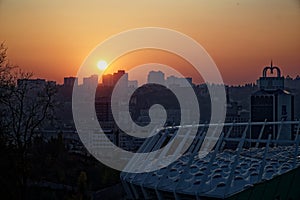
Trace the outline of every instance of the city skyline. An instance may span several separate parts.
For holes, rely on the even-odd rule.
[[[275,64],[284,69],[286,75],[295,76],[299,74],[300,30],[300,11],[299,3],[295,0],[282,1],[276,0],[271,2],[266,0],[262,1],[228,1],[208,2],[191,0],[187,3],[170,1],[160,2],[142,2],[138,1],[126,2],[81,1],[76,4],[66,1],[39,2],[32,0],[24,2],[1,0],[0,5],[0,26],[3,27],[0,36],[0,40],[5,42],[8,48],[8,56],[13,64],[19,65],[27,71],[33,72],[35,76],[62,82],[62,77],[70,75],[74,76],[85,58],[94,47],[109,37],[123,31],[139,27],[154,26],[173,29],[181,32],[191,37],[201,44],[211,56],[217,65],[226,84],[235,84],[250,82],[260,74],[260,68],[269,64],[269,60],[273,59]],[[184,76],[193,76],[193,71],[185,60],[169,53],[151,50],[147,50],[130,53],[117,59],[110,68],[121,66],[126,70],[142,63],[155,62],[171,66],[177,69],[181,69]],[[194,81],[199,82],[199,77],[193,77]]]
[[[159,70],[151,70],[147,72],[148,77],[144,77],[141,81],[137,79],[133,78],[137,75],[135,73],[133,77],[125,70],[121,69],[118,70],[111,73],[102,74],[102,77],[97,74],[91,74],[90,76],[86,76],[81,79],[78,79],[78,77],[69,75],[62,78],[62,81],[57,82],[54,80],[49,79],[45,79],[41,77],[33,77],[29,79],[41,80],[45,80],[49,82],[54,82],[59,85],[62,85],[73,86],[74,83],[79,86],[80,85],[84,85],[85,80],[92,79],[95,81],[95,76],[97,76],[97,83],[104,86],[113,86],[119,80],[106,80],[106,82],[112,82],[108,84],[104,83],[103,79],[104,77],[108,77],[109,79],[113,79],[113,75],[116,74],[116,75],[121,72],[121,74],[119,78],[126,74],[128,81],[136,82],[137,87],[143,86],[142,85],[151,83],[153,81],[149,81],[149,74],[153,73],[162,73],[163,77],[164,83],[160,83],[163,85],[176,84],[177,81],[179,86],[180,84],[181,86],[181,79],[186,79],[189,83],[198,85],[207,84],[215,84],[213,83],[206,83],[202,82],[198,83],[193,81],[195,80],[191,77],[181,77],[177,74],[167,73],[167,74]],[[236,85],[232,85],[224,83],[224,85],[229,86],[242,86],[252,84],[257,85],[257,77],[253,80],[254,81],[241,83]],[[287,81],[300,80],[300,75],[296,75],[292,77],[288,75],[285,76],[281,74],[285,81]],[[160,80],[157,81],[160,82]]]
[[[45,199],[86,200],[128,199],[217,199],[221,200],[246,199],[300,199],[300,68],[300,0],[189,0],[185,1],[159,0],[104,1],[100,0],[66,0],[38,1],[0,0],[0,172],[0,199],[24,200]]]

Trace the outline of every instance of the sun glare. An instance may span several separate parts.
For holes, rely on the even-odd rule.
[[[103,60],[100,60],[97,64],[98,69],[101,70],[105,70],[107,67],[107,62]]]

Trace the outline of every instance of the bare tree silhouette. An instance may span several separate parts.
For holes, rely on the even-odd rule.
[[[2,144],[11,146],[16,165],[15,168],[18,178],[17,185],[20,185],[20,198],[22,198],[26,195],[27,181],[29,165],[28,161],[29,151],[35,136],[39,135],[39,131],[44,122],[52,117],[55,105],[55,100],[56,88],[54,84],[48,82],[32,84],[34,83],[30,79],[33,74],[24,72],[19,68],[10,64],[7,59],[7,49],[3,43],[0,46],[0,131],[2,142]]]

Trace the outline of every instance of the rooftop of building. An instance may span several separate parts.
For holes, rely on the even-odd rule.
[[[137,173],[122,173],[121,178],[125,181],[135,186],[140,187],[168,192],[201,197],[222,198],[226,198],[234,195],[265,181],[273,179],[273,178],[284,174],[300,166],[300,160],[299,139],[297,136],[294,140],[281,141],[274,139],[269,135],[268,139],[256,139],[246,138],[246,131],[244,131],[242,138],[232,138],[229,134],[223,133],[212,151],[202,158],[199,155],[197,148],[190,148],[188,152],[177,160],[168,166],[152,172],[136,174]],[[154,159],[150,158],[147,166],[140,166],[146,169],[151,169],[153,165],[164,165],[174,155],[170,155],[160,159]],[[224,142],[233,141],[239,145],[234,149],[228,149],[224,148]],[[247,123],[241,123],[234,126],[241,126],[248,127]],[[298,124],[297,134],[299,132],[299,121],[290,124]],[[200,136],[199,142],[202,143],[204,138]],[[283,122],[274,122],[274,125],[279,125]],[[198,142],[193,145],[197,146]],[[283,123],[288,125],[288,122]]]

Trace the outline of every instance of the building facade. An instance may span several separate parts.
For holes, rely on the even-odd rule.
[[[279,68],[275,66],[274,67],[271,61],[271,65],[264,68],[263,71],[262,78],[261,76],[257,82],[260,90],[251,95],[251,122],[258,122],[265,121],[269,122],[276,121],[294,121],[294,96],[289,92],[285,88],[284,83],[284,79]],[[292,133],[292,129],[291,125],[285,125],[277,126],[273,125],[271,126],[266,126],[262,134],[254,127],[253,128],[250,136],[253,138],[259,138],[266,139],[270,133],[273,139],[291,139]],[[269,70],[272,75],[276,70],[277,76],[268,76],[267,73]]]

